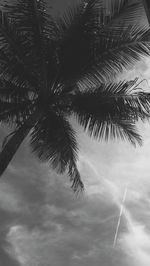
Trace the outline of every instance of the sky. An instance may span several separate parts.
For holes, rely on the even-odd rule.
[[[143,124],[139,122],[138,129],[143,138],[143,146],[134,148],[127,142],[118,141],[98,142],[90,139],[73,118],[72,124],[76,131],[80,149],[79,156],[78,167],[85,185],[85,192],[77,196],[73,192],[70,187],[69,178],[65,175],[61,176],[52,171],[48,164],[41,164],[33,155],[28,144],[28,139],[26,139],[16,154],[0,181],[0,266],[47,266],[51,265],[56,266],[132,266],[149,266],[150,256],[150,165],[150,123]],[[145,58],[127,73],[123,74],[130,78],[137,76],[146,80],[142,83],[145,90],[150,90],[150,58]],[[116,230],[121,209],[122,213],[117,237],[115,238]],[[1,141],[6,133],[6,129],[1,127]]]

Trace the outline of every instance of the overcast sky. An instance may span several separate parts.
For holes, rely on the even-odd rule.
[[[67,176],[59,176],[48,167],[48,165],[43,165],[31,154],[27,139],[22,145],[0,181],[0,266],[67,266],[149,266],[150,258],[150,154],[150,124],[145,124],[139,123],[138,127],[140,132],[143,137],[143,146],[135,148],[128,143],[119,141],[106,143],[102,141],[98,143],[89,139],[73,119],[72,123],[77,132],[80,149],[78,166],[83,180],[85,184],[85,190],[84,194],[77,197],[72,192]],[[128,78],[132,78],[137,75],[142,79],[147,79],[143,83],[144,88],[150,91],[150,59],[145,59],[127,74]],[[122,215],[116,241],[114,246],[115,234],[119,216],[121,208],[122,210]],[[6,133],[2,127],[1,136]],[[124,198],[123,209],[122,207],[123,196]]]

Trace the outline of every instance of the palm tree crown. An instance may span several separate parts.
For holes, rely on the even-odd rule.
[[[144,55],[150,55],[149,29],[136,27],[135,21],[135,15],[138,19],[142,6],[138,3],[129,5],[128,0],[114,1],[109,9],[105,9],[101,0],[90,0],[82,1],[73,8],[68,10],[62,18],[54,18],[47,13],[45,0],[18,0],[12,4],[8,1],[3,4],[0,13],[0,121],[14,125],[15,129],[10,135],[5,138],[0,156],[0,176],[2,174],[23,140],[30,133],[30,141],[33,152],[43,161],[49,161],[54,168],[60,173],[67,171],[72,181],[72,186],[75,191],[83,186],[76,164],[78,148],[75,133],[69,121],[69,117],[74,114],[83,128],[87,130],[92,137],[99,138],[119,137],[128,139],[132,144],[141,143],[141,138],[136,131],[135,123],[139,118],[143,120],[149,117],[150,95],[137,88],[137,79],[129,82],[122,81],[117,83],[113,82],[115,74],[132,65]]]

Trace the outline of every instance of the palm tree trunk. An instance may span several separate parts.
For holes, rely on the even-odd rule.
[[[30,131],[39,117],[40,116],[39,112],[35,111],[25,122],[13,135],[10,139],[6,144],[2,150],[0,154],[0,178],[8,166],[14,155],[23,141]]]
[[[143,2],[144,7],[146,14],[149,24],[150,27],[150,0],[142,0]]]

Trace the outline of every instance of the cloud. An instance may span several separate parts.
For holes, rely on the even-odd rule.
[[[113,178],[109,179],[105,178],[100,178],[99,182],[95,182],[95,178],[91,185],[91,180],[88,184],[88,190],[90,190],[90,193],[98,193],[98,190],[106,195],[106,190],[108,194],[112,194],[112,198],[116,203],[119,208],[121,207],[121,201],[123,197],[123,188],[118,182],[118,178],[114,178],[115,177],[113,168],[121,169],[124,170],[127,166],[131,168],[127,171],[135,175],[130,175],[131,179],[129,180],[126,174],[126,184],[130,185],[127,191],[127,196],[126,201],[128,202],[123,204],[129,206],[127,207],[124,206],[124,210],[122,218],[126,224],[126,226],[123,232],[119,232],[118,238],[118,242],[119,246],[116,248],[121,248],[127,255],[126,260],[124,257],[124,262],[128,260],[129,265],[139,265],[148,266],[150,259],[149,251],[150,243],[150,235],[148,229],[148,223],[150,215],[150,211],[148,211],[149,197],[148,195],[150,191],[149,186],[149,163],[148,163],[150,156],[147,156],[148,151],[146,146],[142,148],[144,151],[141,155],[138,151],[134,161],[132,157],[133,164],[128,163],[128,160],[130,160],[130,153],[129,158],[120,165],[120,163],[114,164],[111,171]],[[98,168],[99,168],[98,164],[94,160],[94,163],[89,162],[89,155],[87,160],[85,155],[81,157],[83,161],[86,161],[88,165],[93,171],[98,179],[99,173]],[[134,216],[138,209],[138,212],[135,218],[139,220],[138,222],[132,217],[131,212]],[[146,144],[149,144],[149,141],[147,140]],[[82,170],[83,165],[79,167]],[[94,189],[93,185],[95,185],[96,189]],[[92,190],[91,191],[90,186],[92,186]],[[135,184],[135,178],[137,179]],[[97,160],[97,156],[95,159]],[[114,183],[110,182],[114,181]],[[141,206],[141,208],[138,207]]]
[[[24,211],[22,212],[25,212],[27,210],[27,206],[23,201],[22,195],[21,195],[19,191],[18,191],[10,184],[5,182],[1,182],[0,187],[0,209],[5,211],[8,212],[16,213]]]
[[[135,222],[130,213],[129,212],[127,216],[128,224],[128,232],[122,234],[119,240],[119,242],[124,249],[128,256],[132,258],[133,260],[133,265],[138,266],[147,266],[149,265],[150,257],[150,235],[143,224],[142,224]]]
[[[15,168],[14,183],[18,191],[20,191],[30,211],[27,216],[23,216],[15,221],[9,224],[9,230],[6,234],[7,243],[9,244],[9,249],[6,249],[10,257],[18,259],[19,263],[24,266],[30,265],[32,266],[44,264],[44,266],[48,265],[52,261],[55,266],[71,265],[72,266],[87,266],[92,265],[97,266],[101,264],[104,266],[131,266],[136,265],[136,253],[130,242],[132,238],[137,234],[141,235],[142,240],[147,229],[141,229],[145,223],[144,219],[138,221],[142,211],[138,210],[140,201],[142,201],[145,217],[147,220],[145,205],[144,201],[149,192],[148,183],[148,175],[143,175],[142,181],[140,181],[140,174],[145,166],[139,166],[137,170],[135,160],[139,163],[141,158],[140,149],[136,152],[126,144],[122,144],[119,147],[111,143],[107,145],[100,143],[101,150],[99,151],[95,143],[89,147],[89,152],[86,153],[84,149],[80,155],[80,160],[79,167],[83,178],[86,183],[86,190],[84,195],[76,198],[68,186],[67,177],[58,175],[47,168],[36,165],[35,161],[29,163],[29,170],[21,176],[21,167]],[[122,217],[116,249],[112,248],[119,213],[125,187],[130,180],[127,197],[125,205],[127,211]],[[141,254],[139,261],[139,266],[147,266],[143,256],[148,256],[144,248],[139,245],[136,250]],[[129,221],[128,216],[132,214],[131,224],[135,220],[134,227],[136,233],[128,226]],[[124,176],[125,167],[130,167]],[[143,159],[148,161],[148,153]],[[135,183],[137,175],[139,184]],[[145,153],[147,151],[146,147],[143,147]],[[140,191],[140,184],[142,184],[142,188]],[[40,180],[42,173],[42,182]],[[138,224],[138,230],[135,224]]]
[[[45,200],[37,211],[40,223],[36,220],[35,226],[31,228],[28,223],[27,225],[18,224],[10,226],[9,231],[7,234],[7,241],[10,245],[9,253],[13,258],[17,258],[21,265],[39,265],[44,264],[44,266],[48,265],[52,260],[54,265],[58,266],[69,265],[73,266],[80,265],[94,265],[96,266],[103,262],[103,265],[120,266],[124,256],[122,251],[119,252],[118,256],[118,261],[116,261],[116,257],[113,256],[112,246],[114,233],[116,224],[116,219],[118,211],[118,207],[112,202],[109,193],[104,197],[106,190],[99,195],[88,193],[79,198],[74,199],[71,190],[69,190],[67,186],[62,186],[63,181],[59,176],[49,173],[50,176],[45,178],[45,186],[43,186],[43,190],[45,190]],[[87,165],[87,171],[89,170],[89,166]],[[91,172],[94,178],[95,174]],[[33,218],[37,219],[37,215]]]

